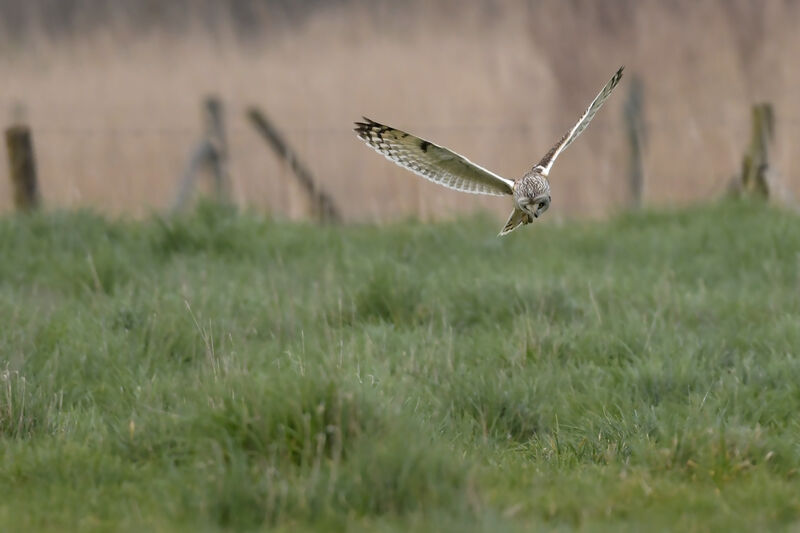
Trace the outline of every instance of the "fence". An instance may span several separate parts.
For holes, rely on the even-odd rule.
[[[161,208],[181,209],[204,183],[201,178],[207,173],[206,190],[220,200],[259,206],[251,200],[253,192],[237,188],[235,176],[249,175],[271,199],[264,207],[298,218],[313,218],[320,221],[337,221],[345,218],[383,218],[385,208],[391,215],[411,212],[423,218],[439,212],[436,196],[447,193],[396,170],[388,163],[368,153],[352,135],[349,123],[340,128],[287,128],[288,135],[260,109],[250,106],[238,112],[227,111],[219,98],[209,97],[200,106],[202,127],[194,141],[191,128],[154,128],[61,130],[44,127],[33,131],[25,124],[15,124],[6,129],[10,184],[15,207],[22,210],[36,209],[42,196],[37,171],[38,167],[46,185],[59,185],[45,176],[54,172],[52,162],[37,164],[33,143],[41,135],[45,138],[69,137],[73,142],[96,143],[103,148],[99,151],[111,159],[105,174],[94,170],[92,180],[105,192],[76,203],[109,205],[102,195],[114,191],[123,209],[138,198],[144,209]],[[657,189],[654,176],[646,167],[649,133],[662,130],[665,124],[650,122],[645,115],[643,84],[633,75],[623,102],[621,120],[596,121],[585,134],[603,137],[611,130],[624,140],[610,151],[617,153],[616,180],[604,192],[618,206],[640,207],[645,201],[649,190]],[[741,138],[741,170],[727,169],[730,189],[738,193],[769,196],[779,178],[771,156],[775,142],[774,110],[770,104],[758,104],[752,108],[750,139]],[[173,178],[159,180],[150,202],[131,192],[140,188],[115,182],[115,168],[130,145],[146,146],[144,153],[182,152],[182,161],[174,157],[170,168],[152,168],[152,161],[128,162],[127,166],[141,168],[143,176],[152,173]],[[494,139],[493,149],[498,152],[505,150],[503,139],[513,139],[518,145],[532,126],[521,122],[492,127],[468,124],[426,129],[444,136],[450,131],[471,131],[480,136]],[[350,168],[350,179],[343,179],[342,167],[336,168],[336,143],[345,143],[345,136],[366,163],[359,180]],[[364,174],[372,174],[374,167],[393,177],[391,182],[372,180],[371,187],[364,187]],[[470,198],[457,204],[485,208],[491,203]],[[324,140],[329,146],[312,157],[304,156]],[[537,159],[537,154],[527,148],[530,167]],[[566,194],[555,200],[563,205],[569,202]],[[145,190],[154,181],[143,178]],[[248,162],[239,162],[239,156],[246,153]],[[89,156],[78,149],[76,158]],[[708,192],[725,190],[717,185]],[[559,159],[558,166],[570,164]]]

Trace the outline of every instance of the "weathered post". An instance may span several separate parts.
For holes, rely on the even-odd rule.
[[[645,177],[644,172],[643,153],[646,135],[643,113],[643,86],[639,77],[635,76],[631,81],[627,99],[624,105],[624,114],[630,147],[629,180],[633,208],[641,208],[643,199]]]
[[[742,191],[746,194],[753,194],[767,198],[769,194],[768,172],[770,172],[769,149],[774,137],[774,113],[771,103],[761,103],[753,105],[751,113],[751,137],[749,147],[743,158],[741,181]]]
[[[14,125],[5,130],[5,134],[9,166],[9,172],[12,184],[14,205],[18,210],[29,211],[37,208],[40,204],[40,197],[37,180],[35,159],[31,132],[29,127],[22,125]]]
[[[204,105],[204,117],[206,133],[206,137],[213,149],[209,153],[209,163],[214,176],[216,191],[218,199],[227,200],[229,193],[230,181],[228,173],[228,150],[223,113],[223,105],[219,97],[211,96],[206,99]]]
[[[192,190],[196,175],[202,167],[207,165],[213,176],[216,196],[219,201],[225,201],[229,199],[230,193],[230,179],[228,169],[228,147],[224,124],[223,105],[219,98],[212,96],[205,99],[203,106],[203,136],[189,155],[172,207],[173,211],[179,209],[184,205]]]
[[[248,117],[256,129],[267,142],[277,155],[287,162],[292,172],[311,201],[314,217],[322,221],[336,222],[341,219],[339,211],[330,195],[319,188],[312,174],[300,160],[297,154],[284,139],[278,130],[261,111],[252,106],[247,113]]]

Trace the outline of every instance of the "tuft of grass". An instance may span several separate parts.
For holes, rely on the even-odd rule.
[[[0,521],[15,530],[154,529],[254,530],[514,530],[574,528],[607,529],[773,529],[792,526],[800,517],[800,501],[794,489],[798,468],[800,352],[800,218],[792,213],[729,201],[677,211],[626,214],[602,223],[540,224],[498,240],[485,217],[431,225],[407,222],[384,226],[315,227],[283,223],[209,204],[177,217],[110,221],[89,213],[40,213],[0,220],[0,354]]]

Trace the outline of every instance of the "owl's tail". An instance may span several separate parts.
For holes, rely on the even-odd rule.
[[[501,231],[498,236],[502,236],[506,235],[511,232],[519,226],[523,224],[526,224],[531,222],[529,215],[523,211],[515,207],[503,229]]]

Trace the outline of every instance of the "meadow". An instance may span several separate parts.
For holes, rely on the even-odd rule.
[[[624,214],[603,222],[538,223],[498,240],[499,220],[481,215],[427,225],[410,220],[381,225],[318,226],[277,221],[256,213],[207,204],[179,216],[111,219],[87,212],[51,212],[0,219],[0,461],[0,521],[5,531],[343,530],[385,531],[626,530],[769,530],[798,526],[799,511],[800,425],[800,236],[798,215],[751,201],[725,201],[679,209]]]

